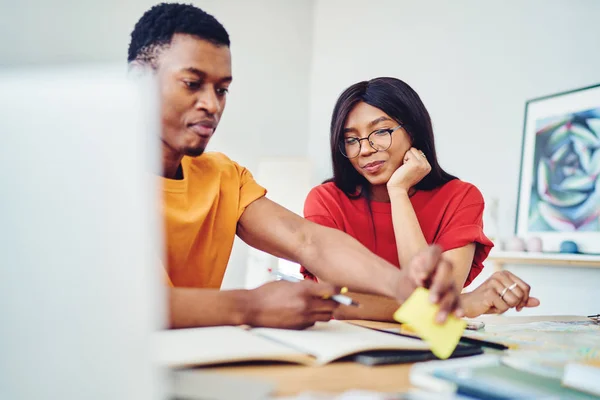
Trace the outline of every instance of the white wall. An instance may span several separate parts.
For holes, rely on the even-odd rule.
[[[311,58],[313,1],[281,1],[275,0],[215,2],[205,8],[222,21],[231,36],[234,81],[231,87],[227,108],[217,133],[211,142],[210,149],[222,151],[258,175],[261,161],[275,157],[284,158],[306,157],[306,140],[308,129],[309,79]],[[242,287],[246,284],[246,269],[248,258],[248,248],[241,240],[237,239],[223,283],[224,288]],[[268,191],[270,186],[265,183]]]
[[[258,171],[260,160],[275,157],[310,157],[313,163],[312,185],[329,176],[328,123],[335,99],[344,88],[358,81],[386,74],[408,81],[422,96],[434,120],[441,163],[449,171],[479,186],[485,196],[500,199],[500,233],[507,237],[513,231],[524,105],[525,99],[600,82],[600,29],[596,19],[600,12],[600,2],[593,0],[507,0],[499,3],[470,0],[387,1],[329,0],[280,1],[276,0],[207,0],[194,2],[216,16],[230,32],[232,43],[234,82],[225,115],[209,149],[223,151],[253,171]],[[157,1],[139,0],[119,1],[22,0],[0,3],[0,36],[10,39],[0,41],[0,67],[34,64],[85,62],[125,62],[130,31],[141,14]],[[598,282],[597,271],[531,268],[517,270],[538,288],[556,288],[566,282],[579,289],[567,293],[570,305],[586,291],[594,293],[593,277]],[[248,252],[244,243],[236,242],[224,287],[243,286]],[[545,311],[573,312],[563,300],[564,306],[541,308]]]
[[[256,171],[256,179],[269,189],[269,195],[270,199],[302,216],[304,201],[312,187],[310,182],[311,172],[311,165],[307,158],[276,157],[262,159]],[[254,288],[274,279],[274,275],[270,273],[269,269],[302,279],[299,265],[273,256],[253,248],[249,248],[246,275],[244,287],[249,288]]]
[[[499,198],[500,235],[508,236],[513,232],[519,169],[524,106],[527,99],[600,82],[600,27],[597,22],[600,11],[600,2],[593,0],[566,1],[542,0],[487,2],[474,0],[446,1],[439,0],[419,1],[380,0],[376,1],[320,0],[315,3],[315,13],[311,83],[309,156],[315,163],[314,184],[330,176],[328,141],[330,115],[338,95],[351,84],[378,76],[393,76],[405,80],[420,94],[432,116],[441,165],[448,171],[477,185],[486,196]],[[590,304],[600,304],[600,293],[596,289],[600,276],[600,270],[590,271],[553,268],[521,268],[513,270],[522,275],[544,294],[539,313],[573,313],[596,312]]]
[[[240,0],[217,1],[206,0],[192,2],[211,13],[223,24],[230,34],[234,79],[223,119],[208,149],[222,152],[254,171],[258,168],[259,160],[270,157],[304,157],[306,153],[305,141],[308,129],[309,76],[311,57],[313,8],[313,0],[295,1],[261,0],[248,1]],[[81,1],[59,0],[21,0],[0,3],[0,34],[5,40],[0,41],[0,67],[12,67],[30,64],[57,64],[103,62],[126,62],[129,37],[135,23],[147,9],[160,1],[136,0],[85,0]],[[248,246],[238,241],[235,245],[224,286],[243,286]]]

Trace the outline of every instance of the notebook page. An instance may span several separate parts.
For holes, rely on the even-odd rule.
[[[186,329],[168,330],[157,332],[156,337],[157,360],[161,366],[172,367],[178,367],[227,363],[243,361],[256,361],[263,360],[284,361],[305,363],[313,361],[303,353],[273,341],[254,335],[239,327],[224,326]]]
[[[325,364],[341,357],[363,351],[374,350],[429,350],[428,344],[420,340],[384,333],[338,321],[334,320],[327,322],[318,322],[315,326],[301,331],[267,328],[255,328],[250,331],[256,335],[271,339],[302,352],[313,355],[316,359],[316,364]]]

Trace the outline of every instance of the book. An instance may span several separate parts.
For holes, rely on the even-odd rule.
[[[600,396],[600,361],[596,360],[595,361],[579,362],[570,362],[565,365],[562,380],[563,385],[571,388],[599,396]]]
[[[275,384],[271,381],[259,379],[255,377],[251,378],[221,374],[199,369],[172,369],[168,375],[168,391],[169,399],[176,400],[199,400],[203,399],[220,400],[238,399],[251,400],[261,400],[269,398],[271,394],[275,391]]]
[[[394,350],[412,352],[430,352],[428,343],[415,338],[404,337],[381,332],[335,320],[327,322],[320,322],[311,327],[302,331],[270,328],[254,328],[234,327],[228,326],[170,330],[157,333],[157,358],[160,365],[168,367],[183,367],[226,364],[239,362],[260,361],[286,362],[314,366],[323,365],[345,357],[373,350]]]

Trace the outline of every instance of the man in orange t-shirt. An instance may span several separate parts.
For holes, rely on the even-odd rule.
[[[406,269],[400,270],[368,250],[346,234],[305,220],[266,198],[266,191],[253,180],[251,173],[220,153],[203,153],[219,122],[225,106],[228,89],[232,79],[229,37],[225,29],[214,17],[191,5],[163,3],[153,7],[142,16],[132,32],[128,55],[131,68],[151,69],[158,82],[162,106],[161,118],[163,210],[166,236],[166,268],[170,282],[169,295],[170,324],[174,327],[245,324],[299,329],[330,318],[338,303],[323,298],[334,294],[334,285],[347,286],[356,291],[375,293],[404,301],[418,285],[431,281],[431,291],[439,306],[442,319],[451,312],[461,315],[458,290],[453,283],[451,265],[440,258],[440,248],[433,247],[417,255]],[[303,282],[271,282],[253,290],[219,291],[236,233],[250,245],[274,255],[305,265],[329,283]]]

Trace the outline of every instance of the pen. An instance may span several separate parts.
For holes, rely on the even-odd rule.
[[[351,298],[342,294],[336,294],[330,297],[331,300],[333,300],[342,305],[358,307],[359,303],[355,301]],[[300,279],[280,273],[281,272],[274,272],[275,276],[280,279],[285,281],[292,282],[300,282]],[[343,294],[349,290],[345,287],[340,290]],[[325,297],[325,299],[329,299],[329,297]]]

